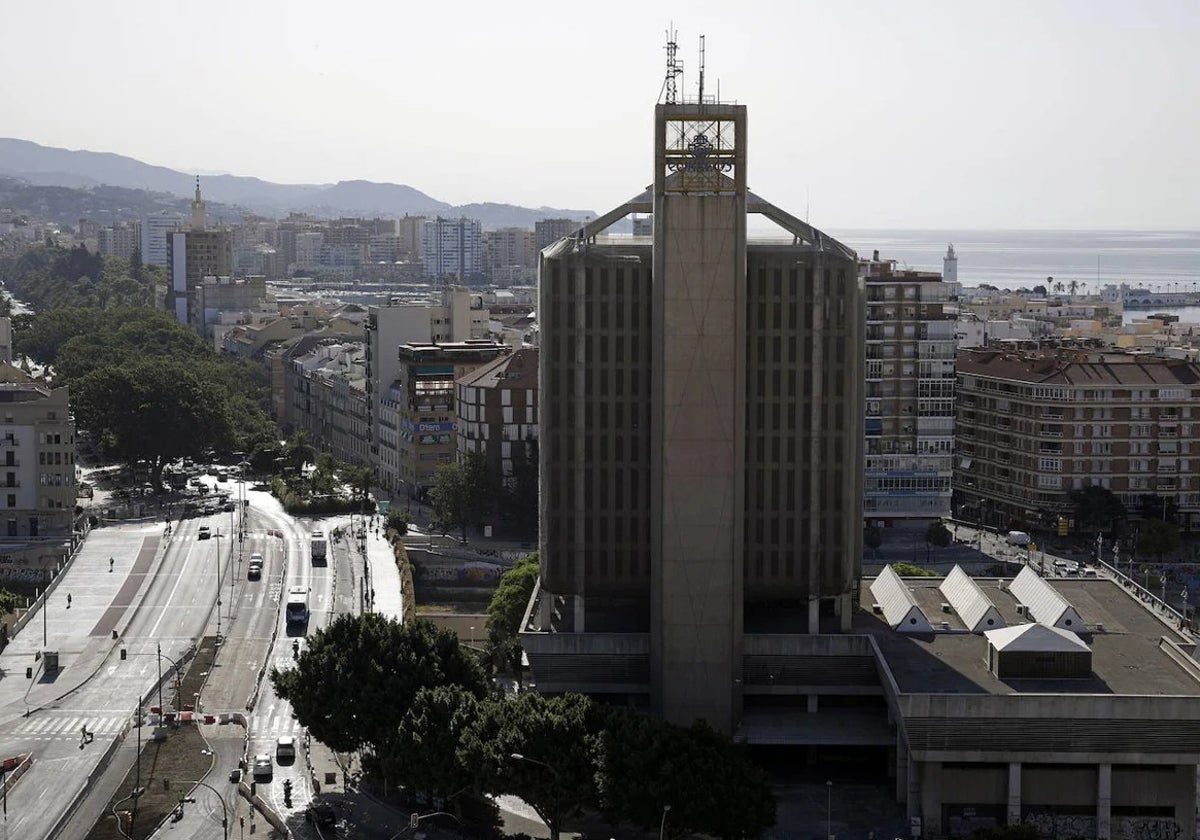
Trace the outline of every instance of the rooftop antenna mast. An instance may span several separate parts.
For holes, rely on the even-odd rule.
[[[700,34],[699,39],[699,104],[703,105],[705,101],[704,96],[705,55],[705,36]]]
[[[666,31],[667,40],[666,44],[667,60],[666,75],[664,85],[664,104],[677,104],[677,78],[683,74],[683,64],[677,57],[677,49],[676,32],[673,27]]]

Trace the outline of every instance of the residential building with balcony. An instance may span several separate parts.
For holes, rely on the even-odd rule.
[[[423,222],[421,233],[421,258],[426,276],[432,278],[449,278],[459,283],[474,283],[482,280],[484,260],[482,227],[478,220],[462,217],[455,219],[439,217]]]
[[[1113,491],[1135,517],[1143,508],[1161,504],[1183,528],[1200,527],[1200,445],[1193,440],[1200,427],[1200,364],[1189,360],[1159,357],[1149,354],[1064,348],[1042,351],[970,350],[960,352],[957,359],[958,392],[954,484],[956,508],[965,506],[964,517],[994,528],[1050,528],[1060,516],[1073,516],[1070,492],[1093,484]]]
[[[70,537],[76,497],[75,429],[69,406],[68,388],[33,379],[10,364],[0,367],[0,542],[23,542],[33,539]]]
[[[368,376],[367,391],[371,406],[368,433],[369,446],[377,472],[377,480],[383,490],[407,495],[417,493],[414,488],[401,485],[399,457],[401,430],[397,424],[397,408],[407,399],[397,385],[402,367],[397,348],[406,344],[460,343],[470,340],[486,339],[489,333],[490,316],[480,295],[462,287],[455,286],[444,290],[436,299],[423,302],[405,302],[369,307],[366,323]]]
[[[306,352],[290,356],[288,363],[288,392],[290,400],[287,427],[306,432],[309,442],[320,451],[329,452],[337,461],[360,466],[369,465],[370,452],[367,433],[369,410],[366,388],[366,364],[365,345],[362,341],[346,342],[336,339],[325,339]]]
[[[950,515],[953,451],[955,380],[955,316],[946,307],[958,294],[957,282],[946,282],[941,274],[897,269],[896,260],[881,260],[877,250],[871,259],[858,262],[866,293],[866,385],[864,518],[868,525],[882,527],[927,526],[929,522]],[[954,255],[952,246],[946,257],[948,275]]]
[[[428,343],[403,344],[397,349],[398,364],[397,378],[390,385],[381,407],[396,428],[396,447],[394,455],[399,491],[409,498],[421,499],[433,485],[438,466],[454,462],[457,444],[456,382],[476,369],[512,352],[512,348],[487,339],[436,344]]]

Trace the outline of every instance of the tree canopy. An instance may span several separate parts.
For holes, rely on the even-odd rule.
[[[444,531],[459,530],[464,541],[468,526],[480,526],[490,510],[492,501],[495,497],[495,480],[489,471],[483,458],[479,453],[468,453],[465,457],[456,462],[439,466],[435,473],[434,486],[429,492],[435,519]]]
[[[1078,528],[1086,532],[1111,532],[1115,524],[1124,520],[1127,514],[1124,504],[1112,491],[1099,485],[1092,484],[1077,490],[1070,491],[1069,499],[1074,509],[1074,515]]]
[[[100,367],[76,382],[72,399],[78,425],[90,431],[108,452],[131,461],[144,459],[151,463],[153,483],[161,485],[161,472],[166,463],[210,445],[228,449],[233,440],[233,423],[228,408],[225,391],[216,383],[200,379],[194,370],[182,362],[152,357],[133,361],[125,365]]]
[[[250,451],[277,438],[278,430],[266,411],[266,376],[247,362],[221,358],[188,327],[179,324],[167,313],[144,308],[121,308],[105,310],[71,309],[52,310],[34,315],[15,335],[16,351],[53,368],[55,381],[70,386],[78,427],[90,433],[108,454],[131,460],[148,459],[154,468],[154,481],[158,483],[164,461],[212,448]]]
[[[380,756],[391,755],[398,735],[397,723],[421,689],[456,685],[479,699],[486,693],[486,679],[475,658],[460,648],[456,635],[422,620],[406,624],[373,613],[356,616],[344,615],[314,633],[292,669],[273,669],[270,677],[279,695],[291,703],[297,718],[314,736],[337,751],[352,751],[367,747]]]
[[[142,264],[139,254],[136,261],[92,253],[81,245],[68,249],[50,243],[26,250],[21,256],[0,261],[0,277],[7,289],[38,312],[75,307],[99,310],[118,307],[153,307],[158,297],[157,287],[165,284],[165,271],[161,268]]]
[[[1138,554],[1154,556],[1161,562],[1164,556],[1177,550],[1181,543],[1180,529],[1177,525],[1157,519],[1147,519],[1140,524],[1137,546]]]
[[[487,636],[488,660],[497,668],[511,670],[520,680],[523,652],[518,637],[522,620],[540,572],[540,560],[537,552],[524,557],[502,575],[487,608]]]
[[[483,789],[492,793],[517,795],[532,807],[550,830],[552,840],[557,840],[566,820],[595,802],[595,774],[591,701],[583,695],[569,694],[550,696],[527,691],[513,698],[486,702],[474,726],[465,733],[459,754],[464,765],[474,767]]]

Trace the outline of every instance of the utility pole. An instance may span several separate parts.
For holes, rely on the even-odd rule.
[[[162,695],[162,683],[161,662],[162,658],[161,649],[161,643],[156,643],[157,653],[158,679],[158,701],[160,720],[161,721],[164,714]]]

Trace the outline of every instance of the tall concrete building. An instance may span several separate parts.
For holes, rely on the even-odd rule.
[[[871,260],[860,260],[860,272],[866,284],[867,307],[866,348],[866,478],[864,512],[868,525],[911,530],[913,538],[923,540],[928,523],[951,514],[951,487],[955,406],[955,317],[946,306],[957,294],[957,286],[936,273],[897,269],[895,260],[881,260],[876,250]],[[952,245],[945,260],[948,268],[954,259]]]
[[[581,227],[580,222],[567,218],[548,218],[535,221],[534,238],[534,244],[536,251],[540,251],[562,238],[570,235]]]
[[[452,278],[460,282],[477,282],[482,278],[483,260],[483,241],[480,221],[463,217],[456,219],[437,218],[423,222],[421,237],[421,251],[425,274],[434,278]]]
[[[765,645],[784,655],[793,638],[848,630],[862,553],[864,298],[853,251],[747,190],[747,115],[745,107],[702,100],[699,104],[661,104],[656,108],[653,185],[644,192],[542,251],[539,276],[541,344],[541,582],[522,641],[542,691],[583,690],[652,709],[685,725],[700,717],[726,732],[737,732],[762,697],[748,702],[743,663]],[[633,213],[653,213],[653,237],[605,237],[605,229]],[[775,238],[749,239],[746,216],[754,212],[781,228]]]
[[[169,266],[168,249],[168,236],[182,226],[184,219],[180,214],[169,211],[163,211],[159,213],[149,214],[141,221],[141,248],[143,263],[147,265],[153,265],[165,268]]]
[[[230,230],[209,228],[206,223],[205,208],[197,178],[190,225],[187,230],[177,230],[170,233],[167,239],[167,251],[169,267],[171,307],[179,323],[188,324],[200,331],[203,320],[196,301],[197,289],[206,277],[230,277],[233,273],[232,236]]]

